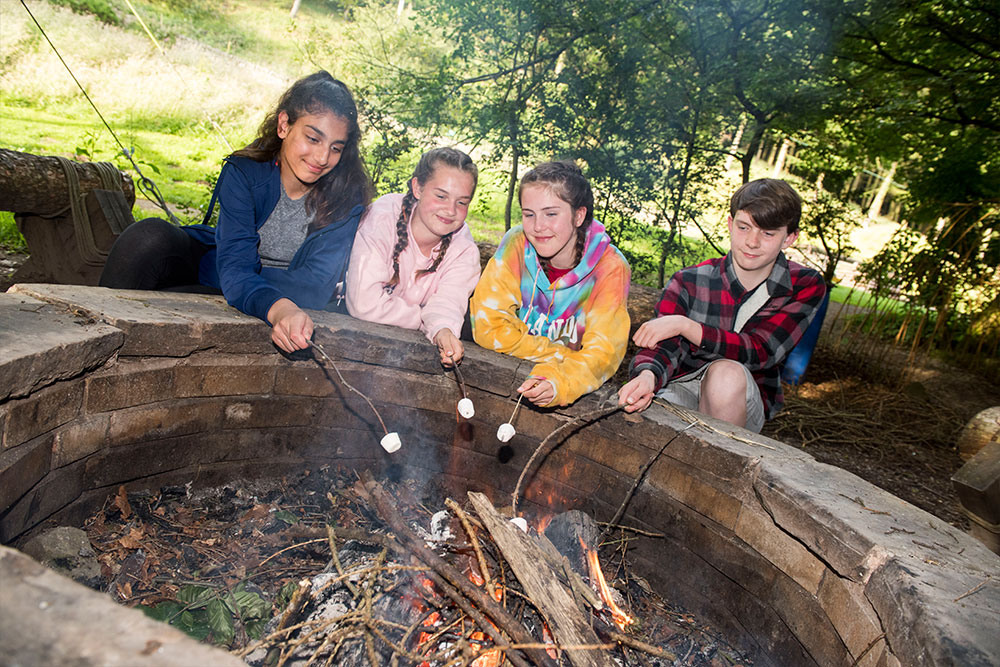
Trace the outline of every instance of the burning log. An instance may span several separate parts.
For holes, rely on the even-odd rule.
[[[504,635],[508,636],[518,644],[533,647],[536,643],[533,637],[523,628],[521,624],[487,594],[477,587],[464,575],[425,546],[422,540],[411,531],[395,509],[393,502],[378,483],[371,478],[370,474],[363,473],[362,480],[378,510],[379,515],[388,523],[408,555],[414,556],[431,569],[431,579],[491,637],[499,648],[504,649],[507,659],[519,667],[525,667],[530,664],[554,666],[553,662],[542,648],[523,648],[523,654],[511,648]],[[484,614],[488,615],[493,623],[486,619]]]
[[[538,606],[546,618],[557,644],[563,646],[593,646],[607,649],[614,648],[614,644],[603,645],[571,594],[559,581],[559,576],[547,565],[545,554],[529,536],[512,526],[498,514],[488,499],[480,493],[470,492],[469,497],[477,513],[513,570],[534,604]],[[567,652],[570,662],[577,667],[609,667],[614,664],[609,655],[602,651],[592,650],[573,650]]]

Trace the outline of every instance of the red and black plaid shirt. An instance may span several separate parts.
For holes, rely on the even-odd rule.
[[[782,252],[778,257],[767,282],[768,300],[746,323],[739,334],[732,331],[740,304],[751,294],[742,287],[733,268],[731,256],[715,258],[677,272],[671,279],[657,305],[657,316],[676,314],[684,315],[702,325],[702,344],[697,346],[679,336],[662,341],[655,347],[639,350],[632,362],[630,372],[632,378],[648,368],[656,377],[656,390],[662,388],[670,379],[686,375],[717,359],[732,359],[746,366],[751,372],[760,389],[767,419],[771,418],[784,406],[780,377],[781,364],[804,334],[825,294],[825,283],[817,271],[787,260]]]

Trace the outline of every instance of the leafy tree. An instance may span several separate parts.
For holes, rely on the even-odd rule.
[[[908,183],[907,222],[925,235],[926,243],[911,245],[894,271],[899,286],[922,306],[937,312],[935,329],[928,336],[929,344],[941,336],[953,313],[965,312],[978,321],[991,321],[998,304],[987,296],[996,290],[996,268],[1000,263],[1000,57],[1000,14],[993,3],[980,0],[955,1],[901,0],[886,2],[855,0],[843,5],[837,49],[837,74],[856,94],[839,101],[843,123],[858,143],[874,154],[900,160],[901,178]]]
[[[800,224],[802,230],[811,242],[820,244],[823,254],[823,261],[819,268],[827,284],[833,285],[836,269],[840,261],[847,258],[857,251],[850,241],[851,233],[861,225],[860,214],[849,203],[819,188],[811,194],[804,197],[803,213]]]
[[[831,42],[833,19],[821,3],[817,8],[795,0],[749,0],[723,3],[720,10],[718,38],[726,45],[725,60],[731,71],[728,91],[738,102],[748,120],[744,136],[748,138],[746,148],[736,154],[742,166],[742,182],[748,182],[752,162],[767,131],[777,129],[790,133],[800,129],[821,126],[828,114],[827,101],[835,91],[828,72],[832,63]]]
[[[553,143],[545,141],[547,94],[560,85],[562,68],[575,50],[592,43],[594,37],[606,35],[630,18],[652,11],[657,1],[631,2],[627,0],[590,0],[570,6],[558,0],[515,0],[509,3],[469,2],[462,0],[432,0],[421,8],[420,29],[441,33],[441,42],[450,46],[437,62],[436,71],[410,77],[400,76],[400,83],[418,97],[417,112],[425,122],[437,123],[445,120],[458,139],[491,147],[490,162],[504,165],[509,173],[505,220],[508,229],[521,159],[536,152],[552,154]]]

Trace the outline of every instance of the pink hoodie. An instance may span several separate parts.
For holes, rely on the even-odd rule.
[[[430,267],[438,253],[439,245],[428,257],[422,256],[410,232],[408,245],[399,255],[399,283],[391,293],[385,292],[384,285],[392,276],[392,252],[397,240],[396,225],[402,206],[403,194],[388,194],[374,202],[361,220],[354,243],[347,275],[347,306],[351,315],[360,319],[412,329],[419,329],[433,342],[434,336],[443,328],[448,328],[456,337],[460,334],[470,296],[480,276],[479,251],[466,225],[455,231],[444,258],[435,272],[416,279],[416,272]]]

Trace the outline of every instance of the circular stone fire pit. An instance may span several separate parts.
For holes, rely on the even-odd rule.
[[[233,479],[267,477],[333,463],[430,481],[462,498],[466,490],[484,491],[497,505],[508,505],[519,474],[540,440],[569,419],[599,406],[593,395],[565,411],[547,412],[521,407],[516,436],[505,446],[496,441],[496,428],[510,417],[515,389],[531,365],[470,346],[462,371],[477,413],[470,423],[455,415],[459,390],[452,375],[441,372],[434,349],[419,334],[325,313],[316,314],[317,337],[349,382],[373,399],[390,430],[399,430],[403,449],[390,456],[378,445],[382,430],[367,404],[340,385],[331,383],[317,362],[284,358],[269,344],[266,326],[229,308],[217,297],[109,290],[79,286],[19,285],[0,297],[0,542],[11,545],[37,527],[78,523],[122,483],[131,491],[170,484],[217,485]],[[800,450],[713,422],[683,431],[651,467],[622,521],[666,537],[635,539],[630,566],[669,598],[705,618],[761,665],[1000,665],[1000,559],[966,534],[839,469],[818,463]],[[7,658],[22,664],[240,664],[231,655],[202,645],[47,570],[12,548],[0,547],[0,643]],[[618,413],[574,432],[533,470],[520,508],[582,509],[601,521],[610,521],[646,462],[688,423],[656,406],[637,419]]]

